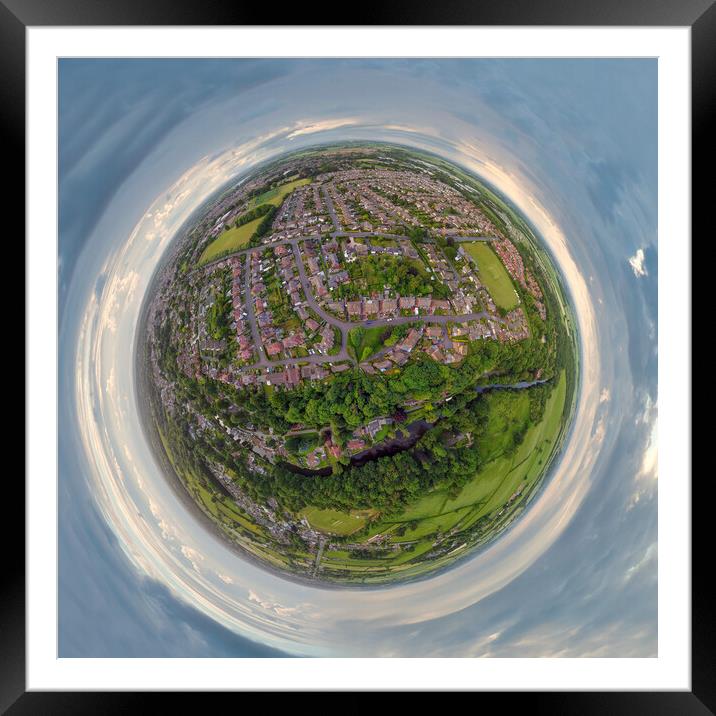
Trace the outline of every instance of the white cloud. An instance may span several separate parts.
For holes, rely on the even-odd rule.
[[[628,568],[624,576],[624,580],[628,581],[637,573],[655,562],[657,558],[657,543],[653,543],[648,546],[645,552],[637,562]]]
[[[296,614],[300,611],[302,606],[305,607],[308,605],[299,605],[291,607],[285,606],[277,602],[262,597],[252,590],[248,590],[248,600],[257,604],[262,608],[276,614],[277,616],[286,617]]]
[[[337,118],[339,119],[316,121],[307,123],[291,132],[287,135],[287,139],[293,139],[298,136],[335,129],[356,124],[358,120],[355,118]]]
[[[647,275],[647,271],[644,265],[645,255],[644,250],[640,248],[636,251],[635,255],[629,258],[628,261],[636,277],[642,277]]]
[[[198,562],[204,560],[204,556],[196,550],[183,544],[181,551],[184,556],[191,564],[193,568],[196,572],[200,572],[200,570]]]

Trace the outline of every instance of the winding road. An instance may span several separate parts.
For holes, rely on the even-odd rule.
[[[312,293],[299,247],[299,242],[314,239],[320,240],[320,235],[311,235],[288,239],[240,250],[191,270],[204,271],[211,266],[234,256],[247,256],[244,271],[244,306],[251,332],[255,350],[260,359],[246,369],[267,368],[309,363],[316,364],[336,363],[346,361],[356,364],[356,360],[348,353],[348,334],[351,329],[362,327],[368,328],[386,326],[393,326],[417,323],[432,323],[444,326],[447,334],[447,323],[463,323],[484,318],[504,323],[504,318],[484,312],[455,315],[416,315],[355,321],[342,320],[329,313],[321,306]],[[308,305],[327,324],[340,330],[341,336],[341,350],[335,354],[308,355],[304,357],[268,360],[262,345],[251,296],[251,275],[249,255],[255,252],[260,252],[279,246],[291,246],[296,263],[300,282]],[[336,231],[331,236],[349,236],[362,237],[379,236],[387,238],[410,238],[398,235],[363,232],[346,232]],[[329,195],[325,193],[326,203],[335,225],[335,211]],[[477,236],[463,240],[476,240]],[[489,237],[481,237],[487,241]]]

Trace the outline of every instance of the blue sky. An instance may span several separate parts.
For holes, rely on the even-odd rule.
[[[653,656],[657,647],[656,613],[657,193],[657,66],[654,60],[61,60],[59,69],[60,493],[60,654],[64,656],[201,656],[346,655]],[[209,190],[258,161],[301,146],[343,139],[381,139],[428,149],[471,169],[494,183],[529,214],[559,262],[584,325],[584,386],[572,443],[540,500],[496,548],[419,587],[390,590],[371,596],[298,587],[242,563],[181,510],[153,462],[134,414],[131,346],[142,292],[175,230]],[[227,598],[198,610],[193,595],[210,593]],[[571,518],[557,530],[556,521],[566,510]]]

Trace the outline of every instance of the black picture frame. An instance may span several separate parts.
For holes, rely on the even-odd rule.
[[[361,4],[360,13],[352,18],[363,24],[398,25],[608,26],[690,26],[692,49],[692,146],[699,146],[692,159],[692,174],[714,167],[707,137],[714,124],[716,104],[716,8],[714,0],[664,0],[655,3],[642,0],[612,0],[563,2],[559,0],[504,0],[500,3],[470,3],[465,0],[448,0],[442,3],[401,2]],[[17,180],[4,189],[6,202],[20,222],[16,235],[24,235],[24,182],[19,179],[25,176],[25,31],[28,26],[196,25],[264,25],[259,6],[242,7],[222,0],[120,0],[100,2],[91,0],[0,0],[0,121],[6,170],[13,166]],[[506,695],[514,707],[518,698],[532,711],[554,714],[699,714],[716,713],[716,662],[714,646],[714,602],[708,584],[711,569],[696,570],[694,566],[712,564],[712,533],[707,533],[703,511],[708,510],[707,486],[694,481],[692,520],[692,688],[690,692],[586,692],[496,694],[504,710]],[[15,715],[44,713],[107,714],[140,710],[149,694],[113,693],[25,692],[25,564],[19,550],[3,574],[0,607],[0,711]],[[706,226],[705,216],[712,200],[706,193],[712,182],[705,180],[700,184],[692,179],[693,225]],[[6,481],[6,503],[24,504],[24,492],[20,481]],[[285,25],[305,23],[304,7],[281,10]],[[3,519],[6,546],[16,544],[19,527]],[[332,19],[334,14],[322,12],[314,16]],[[480,709],[486,708],[485,694],[481,696]]]

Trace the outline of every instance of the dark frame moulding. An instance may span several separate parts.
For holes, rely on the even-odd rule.
[[[361,12],[352,17],[362,24],[397,25],[607,26],[678,26],[691,28],[692,54],[692,144],[701,147],[692,159],[692,177],[699,167],[713,171],[714,162],[707,132],[716,125],[716,7],[713,0],[612,0],[564,2],[560,0],[510,0],[481,4],[463,0],[445,0],[441,3],[399,0],[389,4],[372,2],[361,4]],[[106,0],[0,0],[0,124],[5,167],[14,167],[17,180],[4,189],[8,207],[15,207],[15,218],[21,217],[16,235],[24,235],[24,182],[19,179],[25,176],[25,31],[27,26],[238,25],[264,25],[265,14],[255,5],[242,6],[222,0]],[[691,692],[642,692],[480,693],[480,710],[492,703],[503,711],[507,703],[514,708],[522,705],[532,713],[567,714],[716,714],[716,659],[714,645],[714,603],[707,582],[711,570],[713,533],[707,533],[703,512],[710,506],[704,480],[693,484],[692,565],[703,564],[700,571],[692,570],[692,627]],[[114,714],[166,705],[166,694],[159,694],[160,701],[151,694],[115,693],[25,692],[25,562],[19,551],[11,558],[7,552],[0,596],[0,711],[15,715],[45,713],[60,714]],[[711,181],[692,182],[694,212],[692,222],[699,216],[705,229]],[[17,479],[5,481],[6,504],[24,504],[23,484]],[[303,5],[282,9],[284,25],[306,24]],[[7,545],[17,544],[18,527],[2,520]],[[314,17],[334,18],[334,13],[329,10]],[[186,708],[188,694],[180,695]]]

